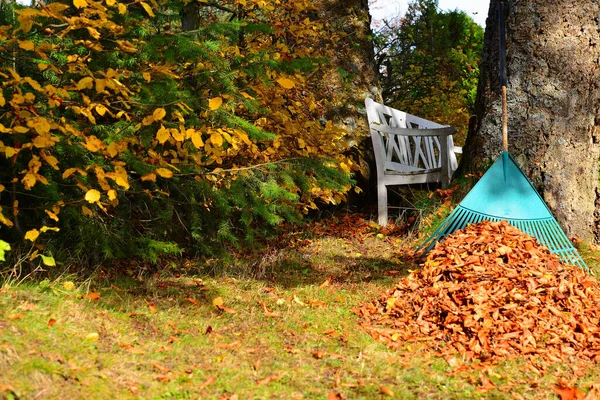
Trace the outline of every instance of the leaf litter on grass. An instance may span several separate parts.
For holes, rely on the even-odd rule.
[[[362,326],[373,337],[395,349],[405,346],[407,342],[420,342],[446,359],[459,355],[467,359],[493,364],[509,358],[522,357],[532,362],[565,363],[576,360],[600,362],[600,286],[596,280],[578,267],[564,264],[545,247],[538,244],[536,240],[504,221],[494,222],[485,221],[478,224],[473,224],[449,236],[429,253],[421,269],[414,271],[376,301],[365,304],[356,311],[363,319]]]

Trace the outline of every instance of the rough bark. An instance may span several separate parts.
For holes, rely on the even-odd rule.
[[[182,30],[187,31],[199,29],[201,25],[200,8],[199,3],[191,2],[182,8],[181,14]]]
[[[361,154],[356,158],[361,162],[362,174],[357,174],[358,186],[362,188],[370,199],[372,194],[370,188],[370,171],[374,165],[374,160],[372,156],[371,144],[364,103],[365,97],[370,97],[382,103],[381,90],[374,61],[374,51],[372,39],[371,18],[369,11],[368,0],[319,0],[320,10],[318,18],[324,22],[331,22],[337,31],[343,32],[341,40],[334,56],[330,61],[333,67],[323,81],[333,95],[332,99],[338,97],[341,101],[334,102],[326,112],[326,118],[332,120],[337,125],[349,131],[354,138],[356,143],[360,143],[358,150]],[[349,90],[349,96],[339,95]],[[338,72],[344,70],[345,76]]]
[[[508,0],[504,3],[507,34],[508,117],[509,151],[532,182],[569,236],[578,235],[586,241],[597,241],[600,237],[600,216],[596,210],[596,204],[600,204],[598,192],[598,162],[600,154],[600,3],[587,0]],[[501,100],[498,82],[498,33],[497,0],[492,0],[487,20],[476,113],[465,148],[464,166],[469,170],[473,170],[496,158],[502,150],[501,127]]]

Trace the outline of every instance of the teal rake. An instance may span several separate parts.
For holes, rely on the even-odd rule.
[[[452,233],[472,223],[477,223],[484,220],[495,221],[504,220],[536,239],[568,264],[575,265],[589,272],[588,267],[562,229],[539,194],[508,152],[507,113],[506,87],[507,83],[505,67],[506,61],[503,1],[498,2],[498,14],[500,45],[499,57],[500,61],[500,83],[502,94],[502,128],[504,152],[431,236],[417,250],[425,249],[425,254],[440,240]]]
[[[419,247],[427,252],[438,242],[448,235],[473,223],[477,223],[485,220],[492,221],[504,220],[529,235],[537,239],[539,243],[549,248],[550,251],[558,255],[565,263],[575,265],[589,272],[588,267],[551,213],[549,209],[531,183],[517,165],[508,152],[504,152],[501,156],[483,176],[460,203],[430,237]]]

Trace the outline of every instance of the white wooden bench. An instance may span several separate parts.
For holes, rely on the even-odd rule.
[[[448,186],[453,174],[458,166],[456,153],[462,153],[462,148],[454,146],[452,135],[456,132],[455,128],[439,124],[384,105],[367,98],[365,103],[373,145],[377,171],[378,215],[378,223],[382,226],[386,226],[388,221],[387,186],[429,183],[440,183],[443,189]]]

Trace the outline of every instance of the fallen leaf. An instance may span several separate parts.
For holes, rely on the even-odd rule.
[[[16,308],[24,311],[30,311],[35,310],[39,307],[36,305],[28,302],[24,302],[24,303]]]
[[[237,312],[237,311],[231,308],[224,306],[217,306],[218,309],[227,313],[234,314],[238,313]]]
[[[0,392],[16,392],[15,388],[12,386],[8,384],[0,384]]]
[[[214,97],[216,98],[211,98],[209,101],[209,109],[213,111],[219,109],[221,106],[223,102],[223,98],[221,97]]]
[[[290,89],[294,87],[295,85],[295,83],[291,80],[287,78],[279,78],[278,80],[277,78],[277,83],[281,86],[286,89]]]
[[[51,318],[51,320],[50,318],[47,324],[49,327],[54,326],[52,325],[56,324],[57,321],[55,319]]]
[[[480,382],[480,386],[478,390],[479,393],[484,393],[488,391],[492,390],[496,388],[495,386],[487,376],[483,374],[480,374],[479,377]]]
[[[255,383],[258,385],[264,385],[276,380],[280,379],[282,377],[287,374],[285,372],[281,372],[283,373],[275,374],[260,380]]]
[[[600,344],[600,329],[595,321],[600,320],[600,304],[592,299],[600,298],[600,284],[580,267],[562,264],[560,258],[530,236],[504,221],[494,222],[484,221],[457,231],[431,249],[421,267],[414,270],[378,299],[363,305],[354,311],[363,318],[362,326],[375,340],[383,342],[393,349],[408,348],[411,343],[418,342],[421,348],[433,350],[446,360],[463,359],[454,369],[458,369],[467,361],[479,359],[487,364],[500,362],[509,357],[530,357],[535,353],[536,363],[564,364],[573,358],[588,361],[598,361],[597,349]],[[487,376],[481,375],[481,392],[495,388]],[[539,337],[548,337],[543,346],[538,343]]]
[[[148,307],[151,313],[156,313],[157,311],[157,309],[154,304],[150,303],[149,302]]]
[[[91,301],[95,301],[99,299],[100,295],[101,295],[100,292],[91,292],[84,295],[84,298]]]
[[[305,305],[303,306],[307,305],[295,295],[294,294],[293,299],[296,303],[300,305]]]
[[[184,299],[186,300],[193,304],[197,306],[200,306],[200,303],[198,302],[199,301],[193,298],[188,298],[190,297]]]
[[[280,314],[276,312],[269,310],[264,302],[259,301],[259,303],[261,307],[263,310],[265,316],[270,317],[278,317]]]
[[[14,320],[21,319],[24,317],[24,314],[11,314],[6,317],[10,320]]]
[[[167,367],[161,365],[157,363],[151,363],[151,366],[156,370],[164,374],[171,372],[171,369]]]
[[[319,288],[324,288],[330,285],[331,279],[329,276],[324,282],[320,284]]]
[[[394,392],[390,389],[382,385],[380,385],[379,388],[380,388],[380,392],[385,395],[390,396],[394,396]]]
[[[224,301],[222,297],[217,297],[212,300],[212,304],[216,307],[222,306],[224,303]]]
[[[216,382],[215,376],[211,375],[199,386],[199,390],[202,390]]]
[[[558,386],[554,386],[553,389],[559,396],[561,400],[581,400],[585,398],[585,393],[577,388],[571,387]]]
[[[154,374],[154,379],[155,379],[163,383],[167,383],[167,382],[171,381],[172,377],[170,375],[164,374],[156,374],[155,376]]]

